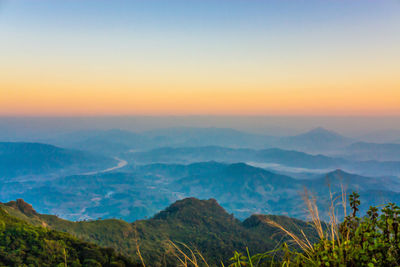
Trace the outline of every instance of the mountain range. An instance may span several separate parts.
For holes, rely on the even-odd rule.
[[[44,142],[70,148],[85,148],[90,151],[106,153],[125,152],[131,150],[146,150],[158,147],[167,146],[177,147],[198,146],[220,146],[234,148],[270,148],[272,147],[296,150],[315,153],[320,152],[335,151],[346,146],[353,142],[353,140],[332,131],[327,130],[323,128],[317,128],[303,134],[283,137],[260,134],[249,133],[227,128],[199,128],[180,127],[174,128],[160,129],[138,133],[117,129],[101,131],[99,130],[74,132],[57,136],[50,139],[43,140]]]
[[[329,189],[335,194],[340,194],[342,184],[348,193],[354,190],[359,192],[363,199],[368,194],[371,199],[379,200],[383,203],[397,200],[400,189],[399,179],[387,177],[366,177],[338,170],[325,174],[316,175],[311,179],[299,179],[266,170],[241,163],[198,162],[187,165],[181,164],[162,164],[140,165],[122,172],[101,173],[93,175],[77,175],[58,178],[42,184],[18,183],[18,191],[13,190],[15,183],[9,187],[4,184],[1,191],[2,199],[9,200],[22,196],[36,207],[41,212],[59,215],[66,219],[77,220],[103,218],[121,218],[131,221],[148,217],[177,200],[187,197],[195,197],[203,199],[213,198],[218,200],[222,206],[242,220],[254,213],[280,214],[303,219],[306,218],[305,205],[302,199],[305,187],[315,195],[321,204],[321,216],[325,216],[329,205]],[[365,206],[361,206],[361,210],[368,209],[368,202],[364,202]],[[386,196],[381,194],[382,191],[393,192]]]
[[[373,143],[395,143],[400,137],[398,130],[388,131],[383,131],[360,137],[357,139],[347,137],[333,131],[320,127],[314,128],[307,132],[285,136],[276,136],[265,133],[251,133],[228,128],[219,128],[211,127],[207,128],[185,127],[176,127],[174,128],[157,129],[143,132],[133,132],[119,129],[101,130],[89,130],[58,134],[54,134],[50,137],[44,137],[40,139],[35,138],[43,143],[51,144],[62,147],[88,151],[116,156],[116,153],[126,152],[130,150],[136,151],[140,151],[152,149],[159,147],[182,147],[205,146],[218,146],[234,148],[251,148],[255,149],[274,148],[278,148],[316,154],[331,154],[343,152],[344,148],[350,144],[362,141]],[[383,136],[386,138],[379,138]]]
[[[344,157],[351,158],[355,158],[360,161],[366,160],[387,161],[400,161],[400,144],[390,143],[379,144],[375,143],[358,142],[346,147],[344,153]]]
[[[275,148],[259,150],[249,149],[239,149],[216,146],[208,146],[204,147],[179,147],[175,148],[171,147],[165,147],[143,152],[129,153],[125,157],[132,160],[133,162],[145,164],[148,163],[187,163],[211,160],[223,162],[247,162],[270,163],[275,163],[295,167],[300,167],[316,169],[333,168],[347,161],[343,159],[330,157],[322,155],[313,155],[302,152],[286,150]]]
[[[352,150],[355,155],[346,157],[328,156],[319,154],[315,155],[297,151],[274,148],[260,150],[250,149],[239,149],[214,146],[209,146],[205,147],[164,147],[142,152],[126,153],[123,157],[137,164],[162,163],[181,163],[185,164],[210,160],[229,163],[241,162],[260,167],[277,171],[291,173],[302,172],[325,173],[335,169],[343,169],[347,171],[369,176],[396,176],[400,175],[400,161],[387,161],[369,160],[374,156],[355,156],[356,152],[362,154],[362,151]],[[381,144],[376,146],[388,147],[382,150],[381,157],[386,159],[393,155],[392,158],[396,158],[396,145],[391,149],[387,146]],[[371,150],[364,154],[373,154]],[[369,159],[362,161],[357,159]],[[376,154],[378,158],[379,152]]]
[[[347,192],[358,191],[364,201],[363,211],[371,203],[398,201],[400,165],[396,160],[398,144],[362,143],[321,128],[297,136],[274,138],[267,136],[250,134],[230,129],[208,128],[175,128],[139,133],[133,133],[120,130],[96,131],[73,133],[63,141],[66,147],[71,146],[81,149],[64,148],[40,143],[0,143],[0,169],[1,173],[0,194],[1,202],[22,197],[43,213],[56,214],[65,219],[78,220],[102,218],[122,218],[128,221],[144,219],[158,212],[164,207],[186,197],[215,198],[229,212],[234,213],[237,218],[244,219],[254,213],[280,214],[305,219],[303,196],[305,187],[318,198],[321,205],[321,213],[325,213],[329,200],[329,187],[334,194],[340,194],[343,185]],[[277,145],[281,144],[301,146],[306,145],[310,150],[327,149],[326,154],[316,154],[279,148],[246,148],[250,144],[258,146],[261,142],[267,147],[267,139]],[[336,142],[341,149],[334,151],[325,145],[325,141]],[[205,145],[223,142],[226,146]],[[311,148],[310,140],[315,140],[315,149]],[[162,144],[176,144],[169,147],[158,147]],[[184,146],[190,143],[194,146]]]

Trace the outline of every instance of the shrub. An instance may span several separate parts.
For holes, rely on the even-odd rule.
[[[326,230],[333,229],[332,234],[324,234],[319,241],[313,245],[305,248],[301,246],[303,250],[300,252],[290,249],[285,242],[279,252],[273,251],[252,256],[243,255],[236,252],[234,257],[230,260],[234,261],[230,266],[234,267],[243,266],[263,266],[265,263],[289,266],[400,266],[400,208],[394,204],[390,203],[381,207],[370,207],[366,215],[362,217],[357,217],[358,208],[360,204],[359,195],[353,192],[349,198],[349,202],[352,213],[344,218],[343,222],[337,225],[330,225]],[[280,261],[274,261],[272,257],[278,255],[280,256]],[[299,240],[307,245],[307,240]]]

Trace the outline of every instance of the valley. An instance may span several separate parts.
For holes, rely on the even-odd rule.
[[[359,212],[364,215],[371,206],[381,206],[390,203],[400,203],[400,166],[397,155],[398,145],[363,143],[320,128],[294,137],[275,137],[249,134],[234,130],[213,128],[177,129],[173,128],[142,133],[114,130],[70,133],[66,139],[54,137],[51,144],[19,142],[0,142],[0,230],[3,222],[11,230],[22,225],[25,231],[35,231],[43,240],[48,230],[54,231],[58,241],[51,241],[53,245],[40,247],[41,254],[30,255],[38,262],[51,261],[44,256],[51,247],[55,262],[62,260],[64,251],[56,248],[65,243],[64,249],[75,256],[65,259],[68,264],[96,262],[104,266],[143,266],[142,260],[152,266],[177,266],[177,246],[188,246],[202,254],[210,265],[229,264],[233,252],[250,250],[253,255],[278,248],[287,242],[294,251],[301,249],[285,231],[271,224],[276,223],[299,236],[305,234],[311,243],[320,242],[319,233],[310,221],[309,202],[315,202],[324,229],[329,226],[332,204],[340,208],[342,198],[346,198],[353,192],[360,194]],[[5,261],[30,261],[24,257],[30,253],[22,245],[20,254],[5,253]],[[344,209],[337,208],[335,218],[340,221],[347,217]],[[332,141],[338,145],[334,148],[326,143]],[[312,143],[312,149],[304,149]],[[56,143],[66,145],[59,148]]]
[[[356,191],[361,193],[362,200],[368,199],[368,203],[361,207],[362,212],[366,210],[370,203],[379,203],[396,202],[400,197],[399,162],[371,160],[364,156],[357,157],[354,153],[370,154],[369,148],[350,150],[354,147],[359,147],[359,143],[348,146],[349,138],[341,137],[337,134],[320,128],[294,138],[285,138],[295,145],[297,141],[301,144],[307,144],[316,138],[322,140],[332,138],[338,142],[342,142],[349,156],[338,157],[331,156],[328,148],[327,154],[311,154],[299,151],[276,148],[257,149],[245,146],[251,142],[265,142],[268,138],[261,137],[226,129],[206,128],[201,130],[184,128],[158,131],[140,134],[114,130],[103,132],[97,131],[95,136],[90,132],[70,134],[84,151],[74,150],[36,144],[3,143],[3,151],[0,155],[0,162],[8,160],[11,164],[3,165],[3,180],[0,193],[1,201],[8,201],[19,198],[23,198],[34,205],[39,212],[53,214],[69,220],[82,220],[102,218],[120,218],[130,222],[150,217],[165,207],[182,198],[193,197],[204,199],[214,198],[228,211],[240,219],[244,219],[255,213],[285,215],[301,219],[307,219],[303,198],[305,188],[318,199],[323,217],[327,215],[329,200],[329,192],[337,195],[341,194],[341,186],[349,193]],[[17,166],[10,159],[27,155],[25,167],[30,176],[23,175],[5,179],[4,173],[10,172],[8,166]],[[381,157],[387,160],[397,148],[388,149],[389,145],[379,144]],[[217,146],[211,144],[228,139],[231,145],[242,143],[243,147]],[[95,142],[97,148],[114,143],[111,147],[119,147],[112,156],[109,146],[106,150],[92,149]],[[144,140],[159,140],[151,145],[160,147],[146,149]],[[57,167],[51,167],[50,156],[52,160],[60,158]],[[50,154],[50,152],[70,156],[71,160]],[[65,163],[73,162],[75,171]],[[38,170],[38,163],[48,167]],[[86,158],[90,159],[88,167],[84,166]],[[52,149],[47,152],[41,146]],[[314,144],[318,147],[323,141]],[[186,140],[180,144],[177,140]],[[33,160],[40,160],[36,164]]]
[[[82,174],[85,175],[93,175],[103,173],[114,171],[124,167],[129,164],[128,163],[128,162],[117,157],[115,157],[113,158],[117,161],[117,165],[103,170],[95,171]]]

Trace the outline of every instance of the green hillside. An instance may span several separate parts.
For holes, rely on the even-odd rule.
[[[218,264],[222,261],[226,262],[231,256],[233,251],[243,251],[247,247],[254,253],[259,253],[276,248],[285,238],[279,229],[271,227],[262,220],[256,222],[253,218],[260,218],[265,215],[253,216],[242,223],[233,216],[225,211],[214,199],[206,200],[201,200],[193,198],[188,198],[176,202],[150,219],[137,221],[131,224],[124,221],[115,219],[73,222],[61,219],[52,215],[42,215],[34,211],[30,205],[21,200],[13,201],[0,206],[21,219],[36,225],[42,225],[52,229],[69,233],[83,240],[93,242],[101,246],[110,247],[124,254],[134,258],[135,262],[139,264],[140,260],[137,254],[137,245],[139,245],[141,253],[146,263],[150,266],[176,266],[176,257],[172,252],[170,240],[178,244],[183,243],[201,252],[210,264]],[[269,216],[270,219],[275,220],[291,229],[301,229],[311,236],[315,235],[314,231],[306,222],[283,216]]]
[[[226,212],[214,199],[204,200],[188,198],[176,202],[150,219],[137,221],[131,224],[118,220],[105,220],[74,222],[63,220],[55,216],[38,214],[32,207],[21,199],[0,205],[0,266],[143,266],[142,259],[147,266],[204,266],[200,264],[179,265],[178,258],[181,252],[191,257],[192,250],[200,262],[201,256],[208,262],[208,266],[228,266],[232,267],[253,266],[318,266],[397,266],[400,261],[400,237],[399,233],[400,217],[400,208],[393,203],[370,208],[365,216],[357,217],[360,204],[359,195],[354,193],[349,196],[349,214],[341,223],[332,218],[337,223],[325,224],[320,221],[315,203],[310,202],[310,214],[314,214],[314,225],[303,221],[284,216],[268,215],[254,215],[242,222]],[[119,250],[120,254],[112,248],[103,248],[98,245],[115,247]]]
[[[0,207],[0,266],[102,266],[135,266],[131,260],[117,253],[112,248],[102,248],[97,245],[80,240],[67,233],[53,230],[39,226],[35,226],[13,216]]]

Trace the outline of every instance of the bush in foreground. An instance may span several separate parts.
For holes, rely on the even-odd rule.
[[[316,206],[311,207],[311,216],[316,227],[320,233],[320,241],[312,245],[308,241],[306,236],[299,237],[287,232],[293,239],[296,244],[301,248],[301,252],[291,249],[285,242],[280,249],[264,253],[250,256],[248,252],[244,254],[236,253],[231,259],[232,263],[229,267],[250,266],[365,266],[400,266],[400,208],[394,204],[390,203],[382,207],[370,207],[367,213],[364,217],[357,217],[358,208],[360,204],[359,195],[353,192],[349,198],[349,202],[351,209],[351,215],[345,217],[344,221],[338,224],[333,220],[323,233]],[[282,230],[287,231],[278,225],[274,225]],[[273,260],[278,257],[282,260]],[[333,211],[331,216],[335,217]]]

